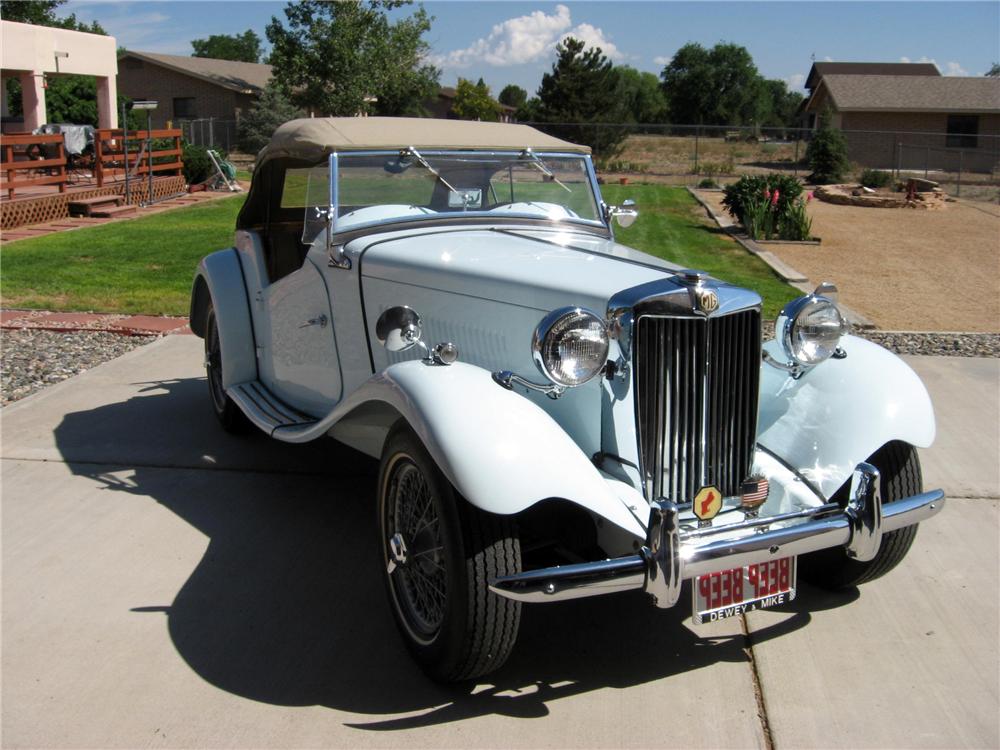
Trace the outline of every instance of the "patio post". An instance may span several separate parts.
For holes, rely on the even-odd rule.
[[[117,97],[116,81],[114,77],[96,77],[96,85],[98,124],[98,129],[118,129],[118,115],[116,103]]]
[[[46,123],[47,119],[44,84],[44,75],[42,71],[26,71],[19,73],[18,78],[22,87],[23,126],[25,131],[33,131]]]

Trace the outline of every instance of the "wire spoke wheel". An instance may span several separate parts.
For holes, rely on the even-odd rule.
[[[401,538],[407,551],[405,561],[396,560],[397,566],[392,576],[392,582],[406,620],[420,640],[429,641],[438,632],[444,619],[444,610],[448,585],[444,563],[440,518],[426,477],[409,457],[402,457],[394,465],[390,476],[386,508],[387,531],[390,538]]]
[[[384,578],[392,611],[408,649],[431,677],[444,681],[465,680],[491,672],[503,664],[514,646],[520,619],[520,602],[502,598],[488,590],[491,578],[521,572],[520,545],[513,519],[480,511],[461,496],[447,479],[414,432],[402,421],[391,429],[383,448],[379,475],[378,520]]]

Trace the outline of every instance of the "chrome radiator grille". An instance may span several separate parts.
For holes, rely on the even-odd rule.
[[[690,502],[701,487],[714,484],[725,496],[739,495],[742,482],[750,472],[756,432],[761,342],[759,311],[748,310],[714,318],[639,317],[634,326],[634,364],[639,440],[647,491],[652,498],[665,497],[676,503]]]

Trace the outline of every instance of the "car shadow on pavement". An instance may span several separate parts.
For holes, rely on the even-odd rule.
[[[370,730],[393,730],[446,723],[493,713],[527,718],[547,715],[549,701],[604,688],[623,688],[662,679],[722,662],[747,662],[747,640],[736,623],[721,638],[700,635],[687,625],[689,593],[675,610],[657,610],[641,592],[524,608],[519,641],[508,664],[480,684],[440,685],[428,680],[411,660],[395,628],[383,587],[375,529],[374,493],[377,462],[331,440],[300,446],[278,443],[258,434],[238,438],[224,434],[209,412],[203,378],[147,384],[130,400],[67,414],[55,431],[56,444],[73,473],[90,478],[128,503],[146,497],[167,509],[209,538],[207,550],[172,601],[136,601],[130,612],[135,617],[167,616],[168,631],[177,652],[198,676],[220,689],[255,701],[286,706],[322,705],[360,715],[412,714],[349,725]],[[787,619],[751,634],[755,644],[807,626],[811,615],[796,602],[787,607]],[[94,462],[91,445],[118,445],[126,460],[113,464]],[[809,592],[809,610],[842,604],[849,599]],[[149,567],[176,565],[175,561],[148,559]]]

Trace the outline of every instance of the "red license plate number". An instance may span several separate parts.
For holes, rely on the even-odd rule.
[[[779,605],[795,599],[796,557],[787,557],[744,566],[726,569],[700,576],[693,581],[693,618],[696,624],[723,619],[754,610]]]

